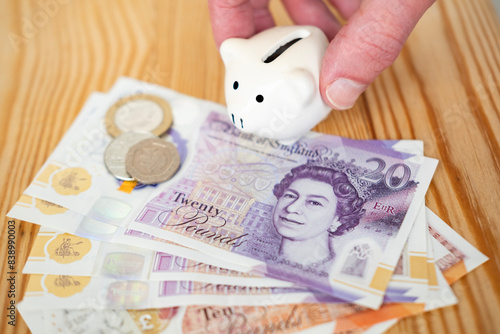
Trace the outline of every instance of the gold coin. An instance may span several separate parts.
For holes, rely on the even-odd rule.
[[[142,141],[130,148],[127,154],[126,161],[126,171],[136,180],[144,184],[155,184],[163,182],[171,178],[177,171],[180,166],[180,156],[175,146],[171,143],[159,138],[149,138]]]
[[[108,111],[105,118],[105,123],[107,131],[112,137],[116,137],[125,132],[135,131],[142,132],[151,132],[156,135],[159,136],[166,132],[172,124],[173,118],[171,108],[168,102],[158,96],[146,94],[135,95],[124,97],[113,104]]]

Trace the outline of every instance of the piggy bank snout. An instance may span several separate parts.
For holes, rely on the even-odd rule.
[[[228,109],[228,115],[232,123],[243,132],[250,132],[272,138],[279,138],[279,133],[288,132],[287,128],[297,129],[304,125],[304,117],[309,117],[302,112],[309,103],[316,89],[316,85],[313,76],[302,70],[286,74],[280,73],[273,81],[267,76],[261,83],[251,82],[234,80],[228,83],[226,96]],[[303,133],[309,129],[298,129]]]
[[[270,103],[264,97],[266,89],[261,89],[249,94],[245,94],[245,92],[240,92],[236,91],[240,88],[240,83],[235,80],[232,84],[230,89],[234,91],[229,94],[226,94],[228,108],[227,108],[229,117],[233,124],[238,128],[246,132],[254,131],[259,127],[256,121],[261,111],[259,109],[263,108],[264,102],[267,106]]]

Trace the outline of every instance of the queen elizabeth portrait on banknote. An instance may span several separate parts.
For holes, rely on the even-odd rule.
[[[273,224],[278,234],[282,237],[279,249],[279,255],[303,266],[310,266],[328,268],[331,264],[335,256],[332,246],[332,237],[341,235],[357,226],[364,212],[363,208],[364,200],[360,198],[355,188],[350,182],[346,174],[328,167],[314,165],[314,161],[292,169],[274,188],[273,192],[277,199],[273,214]]]

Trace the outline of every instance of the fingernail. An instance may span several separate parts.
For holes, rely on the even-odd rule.
[[[336,80],[327,87],[326,92],[327,97],[329,101],[336,109],[343,110],[351,108],[354,104],[360,95],[364,92],[368,85],[361,84],[352,80],[341,78]]]

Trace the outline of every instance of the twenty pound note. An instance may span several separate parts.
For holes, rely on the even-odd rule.
[[[379,307],[383,299],[383,295],[422,203],[437,163],[432,159],[391,150],[384,146],[332,136],[312,133],[291,146],[282,145],[278,142],[239,132],[221,114],[211,113],[202,127],[192,162],[176,180],[163,188],[143,207],[130,227],[236,263],[242,263],[265,275],[301,284],[327,293],[347,301],[373,308]]]

